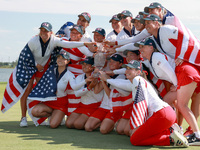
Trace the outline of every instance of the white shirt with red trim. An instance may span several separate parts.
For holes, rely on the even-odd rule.
[[[54,49],[55,48],[59,46],[60,47],[70,48],[84,46],[84,43],[82,42],[73,42],[63,41],[63,40],[59,38],[54,36],[55,35],[51,35],[50,40],[48,45],[44,56],[42,58],[42,50],[41,46],[40,39],[39,35],[35,36],[28,42],[28,45],[34,57],[36,64],[41,64],[39,65],[45,66],[45,65],[49,59],[51,54]]]
[[[171,83],[175,86],[177,85],[177,78],[175,72],[175,60],[170,57],[166,55],[159,52],[153,52],[151,58],[151,64],[149,60],[142,61],[150,70],[156,78],[163,80],[165,80]]]
[[[106,36],[106,40],[113,42],[116,41],[117,36],[115,32],[113,31],[112,31]]]
[[[139,81],[140,81],[142,88],[145,99],[147,101],[148,113],[148,118],[150,118],[153,114],[154,113],[160,110],[165,107],[170,106],[167,103],[160,99],[153,87],[150,83],[140,76],[136,76],[133,80],[132,87],[132,96],[134,101],[137,90],[137,87],[139,83]]]
[[[74,80],[73,77],[70,81],[70,84],[73,89],[75,94],[77,97],[81,97],[80,102],[86,105],[97,103],[101,101],[103,97],[103,91],[99,92],[101,93],[95,94],[93,90],[94,89],[88,90],[87,86],[86,88],[85,86],[86,82],[85,81],[85,74],[80,74],[82,75],[78,75]]]
[[[128,92],[124,90],[123,90],[117,86],[116,87],[112,85],[110,85],[109,89],[110,87],[111,91],[109,97],[103,89],[103,97],[102,102],[100,106],[100,107],[105,109],[112,110],[112,98],[115,97],[115,98],[118,97],[123,96],[127,96],[131,93],[129,92]],[[119,79],[125,79],[125,75],[121,75],[123,74],[119,75],[115,78],[115,79],[111,79],[114,80],[116,79],[116,82],[118,78]],[[119,92],[116,92],[117,91]]]
[[[58,82],[57,85],[57,94],[56,92],[57,97],[63,97],[67,95],[67,90],[66,89],[68,84],[71,78],[72,79],[74,77],[73,73],[71,73],[68,69],[66,73],[65,71],[65,73]]]
[[[92,40],[88,32],[86,30],[82,37],[80,41],[85,42],[92,42]]]

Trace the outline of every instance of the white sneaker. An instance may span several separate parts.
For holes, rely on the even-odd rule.
[[[65,116],[64,116],[60,124],[61,125],[65,125]]]
[[[180,127],[177,123],[175,123],[171,126],[173,130],[178,132],[183,135],[183,129],[181,128]]]
[[[187,139],[181,134],[179,132],[175,131],[174,132],[170,134],[170,136],[173,140],[174,142],[174,146],[188,147],[189,146],[188,143]]]
[[[20,127],[27,127],[28,126],[27,119],[26,117],[22,117],[20,123]]]

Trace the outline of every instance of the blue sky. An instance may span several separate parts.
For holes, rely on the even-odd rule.
[[[93,38],[92,30],[93,32],[97,27],[101,27],[105,29],[108,34],[112,29],[109,21],[112,15],[116,14],[124,10],[128,10],[132,12],[133,16],[136,16],[139,11],[143,11],[144,7],[155,1],[149,0],[86,0],[82,1],[78,0],[25,0],[0,0],[0,19],[1,17],[0,26],[0,61],[7,62],[16,60],[18,57],[20,52],[31,37],[39,33],[38,29],[41,23],[45,21],[50,22],[53,26],[53,31],[56,32],[65,22],[70,21],[76,23],[78,14],[85,11],[91,13],[92,19],[90,25],[87,30]],[[173,13],[180,18],[183,23],[193,32],[196,37],[200,39],[200,10],[199,8],[200,4],[199,0],[157,0],[159,2]]]

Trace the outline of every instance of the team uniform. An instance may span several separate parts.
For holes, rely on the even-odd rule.
[[[66,69],[64,72],[63,71],[59,77],[58,70],[58,68],[55,69],[55,73],[57,80],[57,89],[56,96],[57,94],[57,99],[56,101],[52,101],[42,102],[46,105],[54,109],[57,109],[63,111],[67,116],[68,112],[68,105],[67,90],[66,91],[67,87],[67,86],[69,82],[74,76],[70,71]]]
[[[118,98],[129,95],[130,94],[126,91],[120,89],[111,85],[109,87],[111,90],[110,96],[109,97],[103,89],[103,97],[100,107],[90,116],[96,118],[97,118],[101,121],[102,121],[106,118],[113,120],[115,122],[119,120],[121,118],[123,111],[113,111],[113,104],[115,103],[111,103]],[[123,75],[116,75],[115,74],[114,79],[125,79],[125,76]]]
[[[130,121],[131,129],[138,128],[131,136],[130,140],[133,145],[137,146],[154,145],[165,146],[169,146],[170,144],[170,132],[169,128],[175,123],[176,119],[176,115],[174,110],[165,102],[160,99],[151,84],[147,82],[144,78],[138,76],[133,79],[132,90],[132,97],[135,98],[134,101],[139,101],[138,103],[139,103],[143,102],[142,106],[141,106],[143,111],[140,114],[138,118],[138,112],[136,111],[141,111],[137,105],[138,104],[133,104],[133,109]],[[138,95],[135,89],[139,88],[140,85],[140,89],[141,88]],[[140,99],[143,101],[137,100],[136,99],[137,95],[139,100]],[[144,97],[141,96],[143,95]],[[140,119],[142,120],[137,120]]]
[[[60,34],[64,35],[65,38],[70,39],[70,31],[72,30],[69,30],[73,27],[74,23],[70,22],[66,22],[58,31],[56,34],[56,35],[60,35]],[[92,42],[92,40],[88,32],[86,30],[85,32],[82,36],[81,40],[79,41],[84,42]]]
[[[47,63],[53,50],[57,47],[72,48],[77,47],[84,46],[84,43],[82,42],[73,42],[63,41],[62,39],[58,38],[53,35],[51,35],[50,40],[45,43],[43,43],[43,42],[39,35],[38,35],[34,37],[28,42],[28,45],[34,57],[36,65],[39,64],[45,67],[43,71],[44,72],[36,72],[36,77],[41,77],[46,70],[48,69],[48,65]]]
[[[189,32],[187,33],[190,33],[189,36],[184,35],[184,33],[176,27],[170,25],[161,26],[158,32],[159,38],[157,38],[153,37],[154,40],[159,51],[166,54],[175,59],[178,58],[183,59],[184,61],[181,65],[177,66],[175,70],[177,76],[178,82],[178,87],[186,85],[194,81],[198,83],[196,91],[198,94],[200,91],[199,84],[200,78],[200,74],[199,69],[200,71],[199,64],[200,56],[199,49],[200,49],[199,45],[199,41]]]
[[[101,103],[101,102],[103,95],[103,91],[97,94],[94,93],[93,89],[89,90],[88,89],[85,81],[86,77],[85,73],[80,75],[78,75],[75,79],[71,79],[70,82],[70,84],[74,92],[77,97],[81,97],[80,99],[80,103],[78,107],[78,108],[73,111],[75,113],[79,113],[87,115],[88,117],[96,110],[97,110]]]
[[[173,59],[166,55],[159,52],[153,52],[151,56],[151,57],[150,61],[146,59],[143,62],[147,68],[148,67],[149,69],[153,74],[156,78],[163,80],[165,80],[171,83],[175,86],[177,85],[177,80],[175,72],[175,63],[174,59]]]
[[[112,41],[116,41],[116,40],[118,33],[114,30],[112,31],[106,36],[106,40],[110,41],[114,42]]]

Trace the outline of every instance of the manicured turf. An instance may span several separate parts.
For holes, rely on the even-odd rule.
[[[28,120],[29,126],[25,128],[20,128],[19,125],[20,115],[20,111],[19,102],[5,113],[0,113],[0,150],[52,150],[61,150],[63,149],[68,150],[83,149],[81,150],[96,149],[94,150],[103,149],[112,149],[110,150],[119,149],[125,150],[132,149],[150,149],[154,150],[159,149],[183,149],[176,147],[153,147],[155,146],[149,147],[138,147],[132,146],[129,140],[129,137],[120,135],[114,132],[114,131],[107,135],[103,135],[97,130],[93,132],[87,132],[83,130],[68,129],[64,126],[60,126],[59,128],[55,129],[51,129],[47,126],[43,126],[35,127],[28,116]],[[0,83],[0,97],[2,101],[4,90],[6,86],[6,83]],[[194,146],[196,147],[190,147],[186,149],[196,150],[200,148],[200,147]],[[184,121],[184,126],[182,127],[187,127],[187,125]]]

